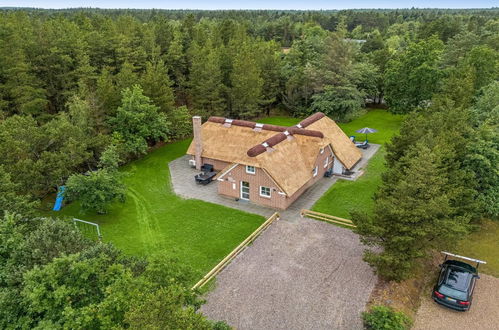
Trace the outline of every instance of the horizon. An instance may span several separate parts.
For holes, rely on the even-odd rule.
[[[489,7],[395,7],[391,8],[383,7],[369,7],[347,8],[321,8],[313,9],[289,8],[291,9],[283,8],[212,8],[208,9],[202,8],[170,8],[148,7],[98,7],[90,6],[68,7],[33,7],[27,6],[1,5],[0,9],[23,9],[46,10],[64,10],[85,9],[108,10],[154,10],[177,11],[337,11],[360,10],[437,10],[488,10],[499,9],[499,6]]]
[[[146,9],[177,10],[287,10],[306,11],[349,10],[364,10],[417,9],[491,9],[498,8],[497,2],[493,0],[476,0],[471,5],[470,1],[458,0],[402,0],[398,1],[384,0],[375,1],[369,0],[352,0],[346,3],[338,1],[310,0],[305,3],[295,0],[257,0],[241,2],[225,0],[204,1],[198,0],[171,1],[147,0],[139,2],[128,0],[109,0],[99,1],[77,0],[47,0],[43,1],[35,0],[8,0],[3,2],[0,8],[41,9],[52,9],[56,10],[67,9]]]

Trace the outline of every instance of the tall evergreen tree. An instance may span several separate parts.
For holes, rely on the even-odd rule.
[[[259,49],[260,56],[258,57],[261,75],[263,81],[261,103],[266,109],[267,115],[270,115],[271,106],[276,103],[281,81],[280,70],[281,70],[280,63],[281,63],[278,51],[278,47],[276,43],[272,42],[268,43],[259,42]]]
[[[231,73],[230,106],[230,115],[245,118],[249,118],[257,116],[261,111],[263,79],[261,77],[257,62],[248,44],[245,43],[240,46],[238,54],[234,57],[233,68]]]
[[[456,199],[463,187],[455,186],[449,181],[449,172],[456,173],[452,170],[453,164],[449,164],[448,154],[449,150],[443,144],[430,148],[422,143],[418,143],[385,174],[383,184],[375,197],[375,204],[372,216],[357,213],[353,213],[353,220],[357,227],[356,231],[361,235],[361,240],[368,245],[380,247],[382,251],[366,250],[365,259],[368,263],[376,268],[377,273],[388,279],[395,280],[401,280],[410,276],[416,260],[425,256],[430,249],[439,248],[455,241],[467,233],[470,214],[460,214],[456,205]]]
[[[192,64],[189,77],[190,83],[190,89],[189,93],[192,106],[194,112],[204,117],[215,115],[222,116],[225,112],[225,101],[223,97],[224,86],[222,82],[222,75],[220,67],[220,59],[218,50],[213,48],[209,39],[203,48],[196,43],[191,46],[192,60]]]
[[[184,37],[180,29],[176,29],[173,35],[173,39],[168,48],[168,52],[165,61],[168,67],[169,71],[172,75],[174,83],[175,93],[176,98],[178,103],[185,103],[185,87],[187,79],[187,63],[184,45]]]
[[[172,111],[174,104],[174,96],[172,86],[172,82],[168,74],[168,70],[161,58],[147,63],[145,72],[141,79],[141,85],[145,95],[149,97],[153,102],[153,103],[159,107],[161,112],[167,114]]]
[[[104,68],[97,79],[96,86],[96,94],[98,102],[98,106],[103,109],[103,113],[110,115],[114,114],[116,110],[119,105],[120,99],[120,93],[118,89],[114,83],[114,78],[112,74],[108,68]]]

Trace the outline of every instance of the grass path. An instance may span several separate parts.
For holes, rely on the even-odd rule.
[[[121,170],[125,175],[124,180],[127,186],[127,202],[113,204],[106,215],[89,214],[82,213],[77,202],[64,207],[61,212],[47,212],[51,215],[76,217],[82,219],[100,223],[104,241],[110,241],[127,253],[137,255],[147,255],[157,253],[164,253],[175,255],[181,260],[191,266],[202,275],[210,269],[264,221],[263,217],[196,200],[185,200],[175,195],[171,189],[168,162],[185,154],[191,140],[184,140],[167,145],[152,152],[141,159],[124,166]]]

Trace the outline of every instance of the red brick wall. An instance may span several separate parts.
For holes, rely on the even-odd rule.
[[[322,154],[319,154],[315,162],[315,166],[318,166],[318,173],[316,177],[313,177],[303,186],[291,196],[286,199],[286,203],[285,208],[287,208],[294,202],[310,187],[315,183],[324,177],[324,173],[333,166],[333,154],[330,146],[327,146]],[[327,157],[328,161],[327,167],[324,167],[324,163]]]
[[[246,167],[243,165],[239,165],[223,176],[218,183],[218,193],[225,196],[233,198],[240,198],[241,181],[245,181],[249,183],[250,189],[250,201],[254,203],[274,208],[284,209],[286,205],[286,196],[279,194],[279,188],[274,183],[272,179],[260,168],[255,168],[255,174],[246,173]],[[271,198],[260,196],[260,186],[271,188]]]
[[[278,193],[280,191],[271,178],[260,168],[255,168],[255,174],[246,173],[246,169],[244,165],[238,165],[229,172],[223,176],[222,181],[218,181],[218,193],[224,196],[232,198],[240,198],[241,181],[249,182],[250,186],[250,201],[257,204],[279,209],[286,209],[295,201],[310,187],[315,183],[324,177],[324,173],[333,166],[333,154],[330,146],[327,146],[322,154],[319,153],[314,165],[318,167],[318,173],[316,177],[312,177],[309,181],[291,196],[287,197]],[[203,163],[212,164],[217,172],[227,167],[229,163],[223,161],[207,158],[203,158]],[[260,185],[271,188],[271,198],[259,196]],[[325,168],[323,164],[328,157],[328,163]]]
[[[230,164],[227,162],[223,161],[209,158],[203,157],[202,160],[202,165],[205,164],[210,164],[214,166],[214,170],[216,171],[220,171],[227,167]]]

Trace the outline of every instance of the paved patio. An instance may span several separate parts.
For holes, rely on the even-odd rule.
[[[274,213],[274,209],[254,204],[250,202],[241,200],[238,201],[218,195],[217,190],[217,181],[213,182],[205,186],[196,184],[193,177],[200,172],[188,165],[188,161],[191,157],[186,155],[170,162],[169,165],[172,187],[175,193],[184,198],[198,199],[213,203],[222,205],[267,217]],[[338,180],[355,180],[362,175],[365,168],[369,160],[379,149],[381,145],[371,144],[370,149],[362,150],[363,156],[359,162],[353,169],[354,174],[350,177],[344,177],[334,176],[330,178],[324,178],[305,191],[286,211],[280,211],[281,218],[290,221],[297,221],[295,215],[299,214],[301,209],[310,209],[321,196]]]

